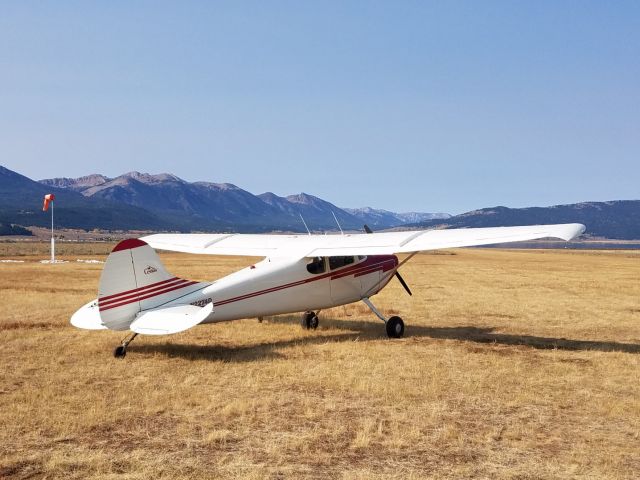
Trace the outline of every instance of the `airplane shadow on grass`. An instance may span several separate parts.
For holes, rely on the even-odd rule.
[[[576,340],[572,339],[526,335],[494,333],[495,327],[460,326],[452,327],[430,327],[414,325],[406,325],[405,337],[426,337],[436,339],[458,340],[479,343],[492,343],[510,346],[525,346],[537,349],[555,349],[577,351],[590,351],[619,352],[640,354],[640,344],[614,342],[614,341]],[[384,334],[382,328],[382,322],[378,323],[363,321],[348,321],[328,319],[325,324],[329,324],[333,328],[353,330],[361,330],[362,336],[371,337],[379,337]]]
[[[278,341],[234,346],[185,344],[168,342],[163,344],[132,344],[128,351],[146,354],[163,354],[170,357],[179,357],[191,360],[204,360],[238,362],[248,362],[283,357],[279,350],[289,347],[301,345],[314,345],[358,340],[362,341],[386,339],[383,322],[377,322],[354,320],[337,320],[324,317],[321,321],[321,329],[346,330],[350,333],[326,334],[315,336],[309,335]],[[573,351],[587,351],[618,352],[640,354],[640,344],[547,337],[499,333],[494,333],[495,327],[460,326],[452,327],[430,327],[414,325],[407,325],[404,338],[425,338],[455,340],[485,344],[494,344],[510,346],[522,346],[544,350],[555,349]],[[300,328],[293,317],[279,317],[270,319],[264,326],[268,329],[268,323],[289,324],[293,328]]]
[[[179,357],[191,360],[227,361],[236,363],[249,362],[284,357],[278,350],[299,345],[308,345],[325,344],[330,342],[353,341],[359,337],[358,333],[342,333],[335,335],[330,335],[299,337],[285,340],[234,346],[222,345],[204,345],[179,343],[149,344],[138,343],[130,345],[127,350],[129,353],[133,352],[145,354],[163,354],[169,357]]]

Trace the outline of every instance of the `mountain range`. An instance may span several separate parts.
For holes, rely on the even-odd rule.
[[[443,213],[398,213],[372,208],[340,208],[325,200],[306,193],[282,197],[270,192],[254,195],[230,183],[188,182],[168,173],[155,175],[131,172],[112,178],[97,174],[76,178],[58,178],[36,181],[0,166],[0,235],[26,233],[21,227],[49,225],[50,217],[41,210],[44,193],[56,194],[55,215],[56,226],[83,229],[177,231],[220,231],[253,232],[281,231],[306,232],[301,216],[312,231],[337,231],[336,218],[344,230],[361,231],[365,222],[375,230],[398,228],[459,228],[578,222],[586,224],[588,236],[615,239],[640,239],[640,200],[626,200],[580,203],[547,207],[511,208],[501,206],[481,209],[453,216]]]
[[[501,206],[476,210],[450,217],[444,220],[430,220],[410,225],[411,228],[458,228],[491,227],[519,225],[530,225],[550,223],[581,223],[587,226],[586,234],[591,237],[598,237],[611,239],[634,240],[640,239],[640,200],[618,200],[602,202],[587,202],[546,207],[512,208]]]
[[[397,213],[368,208],[358,209],[342,209],[327,201],[306,193],[281,198],[270,192],[254,195],[232,184],[227,183],[187,182],[172,174],[152,174],[131,172],[112,178],[97,174],[76,178],[58,178],[35,181],[0,166],[0,223],[6,225],[46,226],[49,220],[41,211],[42,195],[53,192],[56,196],[56,224],[63,227],[88,229],[92,228],[187,231],[238,231],[242,232],[287,231],[302,232],[306,230],[300,216],[313,231],[337,230],[336,218],[344,230],[361,230],[364,222],[375,228],[383,229],[436,218],[446,218],[448,214],[416,213]]]
[[[32,180],[20,174],[0,166],[0,225],[11,233],[16,233],[16,226],[48,226],[50,221],[49,215],[42,212],[43,196],[48,193],[56,194],[55,223],[64,227],[91,230],[95,228],[112,229],[131,229],[152,230],[169,228],[170,224],[144,209],[124,204],[88,198],[79,193],[69,189],[52,187]]]

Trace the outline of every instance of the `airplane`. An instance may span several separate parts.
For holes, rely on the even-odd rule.
[[[385,324],[388,338],[401,338],[405,329],[403,318],[396,316],[386,317],[370,300],[395,276],[410,296],[411,291],[397,270],[418,253],[425,251],[523,241],[545,238],[556,238],[569,241],[586,231],[583,224],[556,224],[527,226],[423,230],[373,233],[365,224],[365,233],[326,235],[270,234],[158,234],[123,240],[117,244],[107,258],[98,286],[98,297],[80,308],[71,318],[71,324],[80,329],[131,331],[114,350],[115,358],[123,358],[131,341],[138,335],[166,335],[184,331],[197,325],[291,313],[302,312],[301,325],[309,330],[318,328],[320,310],[361,301]],[[264,257],[261,261],[222,278],[209,282],[192,281],[174,276],[165,269],[155,249],[196,254],[229,255]],[[406,254],[401,262],[396,254]]]

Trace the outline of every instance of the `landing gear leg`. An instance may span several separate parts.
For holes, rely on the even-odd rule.
[[[387,319],[372,303],[369,299],[366,297],[361,300],[372,310],[373,313],[385,323],[386,328],[386,332],[389,338],[401,338],[404,333],[404,323],[401,317],[397,316],[393,316]]]
[[[319,322],[318,316],[315,312],[311,311],[307,311],[302,315],[301,322],[301,326],[305,329],[317,329]]]
[[[113,354],[115,358],[124,358],[126,354],[126,350],[128,345],[133,341],[138,334],[139,333],[134,333],[129,336],[125,337],[121,343],[121,345],[117,346],[114,350]]]

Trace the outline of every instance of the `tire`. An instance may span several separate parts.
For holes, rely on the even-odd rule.
[[[119,345],[119,346],[115,348],[113,354],[115,358],[124,358],[126,355],[126,349],[123,345]]]
[[[301,318],[301,326],[305,329],[316,328],[317,326],[317,317],[315,313],[310,311],[308,311],[303,314]],[[315,316],[316,320],[316,327],[312,327],[312,320]]]
[[[400,338],[403,336],[405,327],[403,320],[397,316],[393,316],[387,320],[386,325],[386,331],[389,338]]]
[[[309,324],[309,328],[314,330],[317,329],[317,328],[319,324],[319,320],[318,316],[314,313],[310,320]]]

